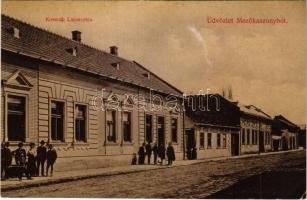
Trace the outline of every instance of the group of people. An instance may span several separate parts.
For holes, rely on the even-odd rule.
[[[2,143],[1,148],[1,179],[6,179],[13,175],[17,176],[21,181],[24,173],[28,179],[32,179],[33,176],[39,176],[40,173],[42,177],[43,176],[48,176],[49,168],[51,177],[53,173],[53,166],[57,158],[57,153],[52,144],[45,144],[44,140],[42,140],[39,145],[35,150],[35,144],[30,142],[28,151],[25,150],[23,146],[24,146],[22,142],[18,143],[18,148],[12,152],[9,148],[10,142]],[[12,165],[13,156],[15,160],[15,165]],[[45,173],[45,164],[47,161],[46,174]],[[15,172],[17,174],[11,174]]]
[[[139,147],[138,154],[138,158],[137,160],[136,153],[133,154],[132,163],[132,164],[136,164],[138,160],[138,164],[144,164],[146,156],[147,156],[147,163],[150,164],[151,164],[151,156],[153,153],[154,159],[154,164],[158,164],[156,163],[159,162],[162,166],[165,159],[165,154],[167,155],[168,163],[168,165],[172,165],[174,160],[175,160],[175,152],[171,142],[168,145],[167,149],[166,150],[163,144],[160,144],[158,147],[156,143],[155,142],[152,146],[150,142],[146,143],[148,144],[143,143],[142,146]],[[160,159],[158,162],[158,156]]]

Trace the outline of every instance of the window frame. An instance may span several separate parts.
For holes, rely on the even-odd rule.
[[[246,144],[249,145],[251,144],[250,141],[251,143],[250,138],[250,129],[247,129],[247,140]]]
[[[49,98],[49,124],[48,138],[50,142],[55,143],[65,143],[66,141],[66,133],[67,111],[67,100],[58,99],[54,98]],[[51,126],[52,128],[52,106],[51,106],[53,101],[54,101],[58,102],[63,103],[63,140],[53,140],[52,137]]]
[[[89,135],[89,108],[88,104],[79,102],[74,102],[74,114],[73,112],[74,120],[74,132],[73,139],[74,143],[88,143]],[[85,106],[86,111],[85,114],[85,129],[86,133],[85,134],[85,139],[83,140],[76,140],[76,111],[75,113],[76,109],[76,105],[77,107],[78,105],[83,106]]]
[[[132,127],[132,112],[130,111],[125,110],[123,111],[122,112],[122,139],[123,143],[132,143],[133,141],[133,137],[132,132],[133,134]],[[130,131],[129,129],[130,133],[130,140],[125,140],[125,139],[124,135],[125,137],[124,126],[124,122],[123,117],[125,113],[128,113],[130,118],[129,117],[130,121],[129,119],[130,125]]]
[[[118,114],[117,110],[111,109],[107,109],[105,112],[105,125],[106,133],[105,131],[106,137],[105,136],[106,140],[106,143],[112,144],[116,144],[118,141],[118,129],[117,124],[118,118]],[[109,140],[108,137],[109,135],[108,130],[108,126],[107,113],[111,111],[113,113],[114,111],[115,113],[115,117],[114,115],[115,122],[113,122],[113,130],[115,133],[115,135],[114,140]],[[113,114],[112,113],[112,118],[113,118]]]
[[[199,143],[199,147],[200,149],[204,149],[205,147],[205,133],[204,132],[200,132]]]
[[[207,134],[207,148],[210,149],[212,148],[212,134],[213,133],[209,132]],[[210,141],[210,145],[209,146],[209,141]],[[210,134],[210,138],[209,136]],[[210,140],[209,140],[209,139],[210,139]]]
[[[221,138],[221,133],[217,133],[216,142],[217,142],[217,146],[215,147],[220,148],[221,148],[221,140],[222,136]]]
[[[29,101],[29,93],[25,92],[21,92],[21,93],[18,92],[13,89],[4,88],[4,102],[3,102],[5,107],[4,112],[4,123],[5,121],[4,130],[4,136],[3,140],[6,141],[8,141],[13,143],[17,143],[20,141],[10,140],[9,141],[8,124],[8,100],[9,96],[13,96],[20,97],[25,99],[25,135],[24,142],[29,142]]]
[[[178,144],[178,118],[176,117],[171,117],[170,121],[171,119],[170,127],[171,125],[171,140],[173,144]],[[172,121],[173,120],[177,121],[176,122],[176,140],[177,141],[173,140],[174,139],[173,136],[173,129],[174,131]]]
[[[151,132],[150,136],[151,134],[150,138],[151,140],[150,142],[152,143],[154,139],[153,136],[154,129],[153,118],[154,117],[153,114],[145,113],[145,125],[144,127],[145,131],[144,129],[145,137],[145,141],[148,142],[147,137],[148,133],[147,132],[147,116],[150,116],[151,120]]]
[[[221,135],[223,135],[222,138],[222,148],[226,149],[227,147],[227,134],[225,133],[223,134]],[[224,143],[224,141],[225,141],[225,142]]]

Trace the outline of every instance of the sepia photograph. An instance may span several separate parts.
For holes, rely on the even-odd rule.
[[[215,0],[189,1],[15,1],[3,0],[1,4],[1,125],[1,198],[66,198],[193,199],[306,199],[306,34],[306,1],[221,1]]]

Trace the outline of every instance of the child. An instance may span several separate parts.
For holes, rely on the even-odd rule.
[[[133,152],[131,165],[136,165],[137,161],[137,157],[135,152],[134,154]]]
[[[48,176],[49,167],[51,168],[50,175],[51,177],[53,174],[53,166],[57,158],[57,153],[55,149],[53,148],[52,144],[47,145],[49,146],[49,149],[47,153],[47,163],[46,176]]]

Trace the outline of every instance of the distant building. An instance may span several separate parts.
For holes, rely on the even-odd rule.
[[[1,135],[2,141],[9,141],[13,150],[21,140],[27,145],[31,142],[38,144],[41,139],[54,145],[59,155],[56,170],[86,169],[121,164],[130,164],[131,155],[137,152],[140,145],[144,142],[156,143],[165,145],[169,142],[173,143],[178,159],[182,158],[183,140],[183,125],[182,92],[136,62],[119,57],[118,47],[114,46],[110,47],[110,52],[102,51],[82,43],[81,31],[72,31],[72,39],[66,38],[4,15],[2,15],[1,32],[2,41],[1,46],[2,54],[1,72],[2,82],[1,121],[2,125]],[[177,97],[177,107],[172,107],[167,104],[167,96]],[[103,39],[103,33],[96,37]]]
[[[304,125],[299,125],[300,129],[298,135],[298,146],[300,147],[304,147],[302,148],[306,149],[306,124],[302,124]]]
[[[298,135],[300,128],[295,124],[290,121],[283,116],[279,115],[274,117],[273,126],[272,130],[273,148],[275,151],[279,150],[283,150],[296,149],[298,146]]]
[[[271,139],[272,121],[271,117],[260,109],[253,105],[244,105],[240,103],[236,103],[240,109],[240,123],[241,127],[240,136],[240,143],[241,145],[240,154],[257,153],[271,151]]]
[[[209,95],[194,95],[185,97],[185,107],[186,111],[185,122],[185,147],[186,157],[189,159],[201,159],[217,157],[227,157],[237,155],[239,155],[240,144],[239,142],[240,120],[240,111],[238,107],[223,97],[217,94],[213,94]]]

